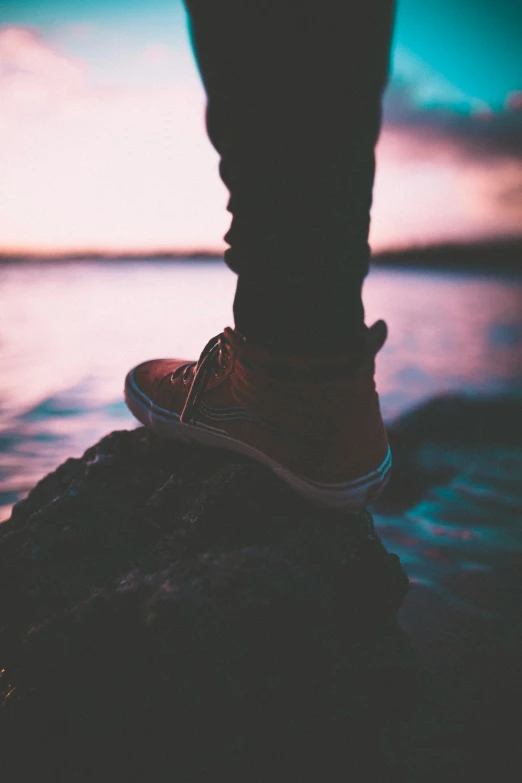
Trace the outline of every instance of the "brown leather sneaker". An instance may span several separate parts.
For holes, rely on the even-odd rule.
[[[384,321],[378,321],[365,335],[365,344],[358,355],[319,359],[294,358],[273,354],[248,342],[230,328],[208,342],[197,363],[171,359],[146,361],[128,373],[125,386],[126,404],[139,421],[162,435],[184,442],[224,448],[247,455],[266,465],[298,493],[319,506],[350,510],[360,508],[376,500],[387,482],[391,466],[391,457],[374,382],[374,356],[385,342],[387,331]]]

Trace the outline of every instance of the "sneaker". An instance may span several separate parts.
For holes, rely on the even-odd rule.
[[[297,493],[318,506],[354,511],[376,500],[386,484],[391,469],[391,457],[374,381],[374,357],[386,340],[387,330],[384,321],[379,321],[365,332],[365,341],[359,355],[307,359],[274,354],[245,340],[235,330],[227,328],[207,344],[197,362],[168,359],[146,361],[130,371],[126,378],[125,395],[127,406],[140,422],[159,434],[180,442],[223,448],[249,456],[270,468]]]

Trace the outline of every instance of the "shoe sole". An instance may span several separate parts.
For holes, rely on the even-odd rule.
[[[136,418],[144,425],[161,435],[181,443],[192,444],[224,449],[245,455],[265,465],[297,493],[315,505],[326,508],[348,511],[359,510],[376,501],[382,492],[388,481],[392,462],[390,449],[381,465],[369,474],[347,482],[330,484],[310,481],[292,472],[252,446],[229,436],[222,431],[199,422],[192,424],[181,423],[179,414],[156,406],[136,385],[132,370],[125,380],[125,399],[127,406]]]

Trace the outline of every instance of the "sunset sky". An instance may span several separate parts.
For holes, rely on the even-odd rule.
[[[228,227],[227,194],[219,179],[217,155],[206,138],[204,123],[205,98],[189,44],[184,10],[179,0],[4,0],[0,5],[0,251],[134,250],[224,248],[222,237]],[[393,76],[385,101],[385,123],[378,150],[378,168],[372,224],[372,242],[374,249],[522,233],[522,2],[516,0],[404,0],[399,5],[394,39]]]

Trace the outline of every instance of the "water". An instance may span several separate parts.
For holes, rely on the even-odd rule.
[[[76,456],[109,431],[137,425],[122,402],[122,382],[129,367],[148,358],[171,356],[196,358],[206,341],[232,321],[231,308],[235,276],[219,262],[188,262],[120,262],[3,266],[0,270],[0,520],[8,517],[12,504],[25,495],[35,482],[69,456]],[[506,580],[522,563],[521,486],[522,444],[447,447],[427,442],[418,459],[450,468],[452,481],[435,483],[420,502],[400,513],[375,516],[385,544],[399,554],[414,585],[401,612],[402,623],[423,649],[428,664],[457,659],[469,645],[475,645],[522,609],[522,598],[517,605]],[[382,317],[389,323],[390,337],[378,360],[377,380],[385,418],[391,422],[415,406],[447,392],[471,395],[522,396],[522,278],[391,269],[374,269],[364,288],[368,324]]]

